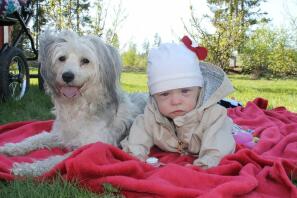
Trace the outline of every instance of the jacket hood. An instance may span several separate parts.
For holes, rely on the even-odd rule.
[[[232,84],[228,78],[225,72],[220,68],[212,64],[204,62],[200,62],[200,67],[204,80],[204,84],[201,90],[201,92],[197,103],[197,107],[200,108],[206,108],[220,101],[220,100],[224,98],[234,91]]]

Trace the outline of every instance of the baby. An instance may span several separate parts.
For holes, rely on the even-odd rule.
[[[217,166],[222,158],[226,155],[232,153],[235,149],[235,142],[231,132],[233,122],[227,115],[226,109],[217,103],[234,90],[225,73],[220,68],[204,63],[199,63],[198,57],[203,57],[196,48],[191,46],[187,37],[181,44],[165,43],[151,50],[148,57],[148,84],[150,95],[148,102],[143,114],[139,115],[134,122],[131,128],[129,136],[121,142],[123,150],[135,156],[143,161],[147,159],[151,148],[155,145],[164,151],[177,152],[184,154],[190,154],[198,157],[192,164],[205,168]]]

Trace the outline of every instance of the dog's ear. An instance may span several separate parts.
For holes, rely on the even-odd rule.
[[[49,53],[50,46],[55,42],[56,38],[53,31],[49,30],[46,30],[40,35],[39,40],[40,45],[39,46],[38,62],[40,63],[40,69],[41,75],[44,80],[44,82],[46,90],[47,91],[51,92],[51,91],[55,92],[54,90],[54,86],[50,84],[52,83],[54,77],[51,71],[51,66],[50,66],[52,63],[51,59],[52,55],[53,54]]]
[[[100,75],[100,79],[103,86],[106,90],[104,90],[106,94],[110,97],[111,103],[116,105],[116,109],[118,107],[119,99],[120,84],[119,79],[120,81],[121,64],[121,60],[118,51],[114,48],[103,42],[99,37],[95,36],[89,36],[87,37],[93,44],[96,50],[97,56],[99,60],[99,72],[103,75]]]
[[[40,69],[41,75],[45,81],[46,87],[49,87],[51,91],[55,92],[53,83],[54,81],[54,73],[52,65],[53,63],[53,57],[55,48],[58,44],[62,42],[66,42],[66,32],[70,32],[67,34],[71,34],[70,31],[66,31],[58,33],[57,31],[51,30],[46,30],[40,35],[40,39],[39,41],[40,45],[39,48],[38,61],[40,64]]]
[[[117,50],[113,47],[109,45],[106,45],[107,52],[108,56],[106,56],[106,63],[107,65],[105,73],[106,74],[104,78],[102,79],[105,81],[108,90],[112,90],[112,92],[109,91],[111,99],[116,105],[116,109],[118,108],[119,100],[120,83],[121,65],[121,59],[119,54]],[[111,78],[112,80],[112,81],[110,80]]]

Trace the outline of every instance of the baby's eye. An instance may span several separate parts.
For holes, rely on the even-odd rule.
[[[188,89],[181,89],[181,92],[184,93],[188,93],[192,90]]]
[[[165,92],[158,94],[163,97],[165,97],[169,95],[169,93],[168,92]]]

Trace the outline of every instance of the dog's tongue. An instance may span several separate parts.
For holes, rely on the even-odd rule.
[[[62,87],[60,90],[63,95],[69,98],[73,97],[77,95],[79,95],[80,92],[79,91],[78,87],[73,87],[69,86],[69,88],[67,85],[66,87]]]

